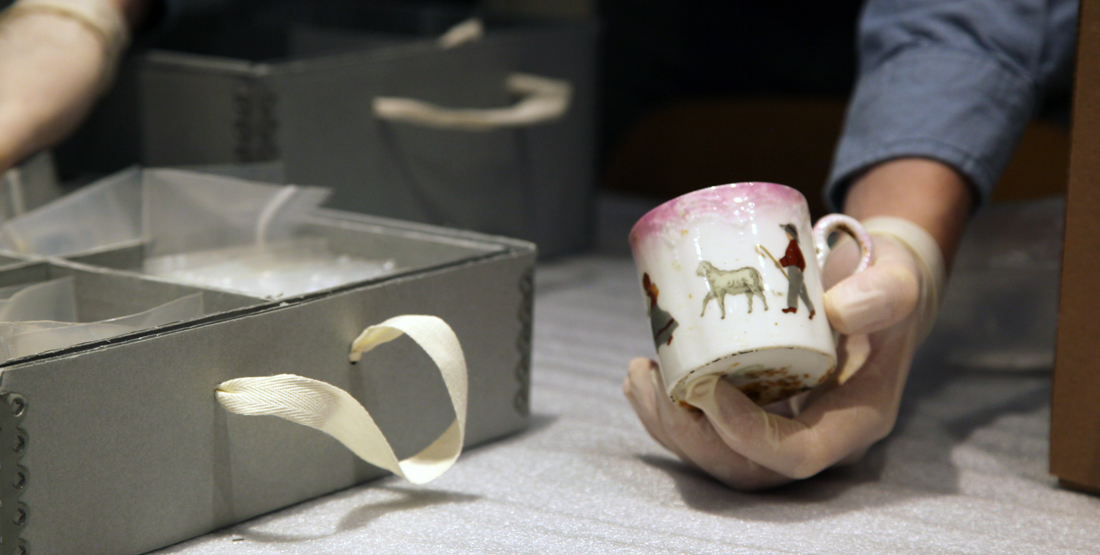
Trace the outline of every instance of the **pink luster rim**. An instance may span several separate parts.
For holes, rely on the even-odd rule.
[[[651,210],[634,225],[629,236],[630,243],[633,247],[642,239],[658,233],[672,225],[682,225],[698,215],[710,214],[733,220],[749,219],[757,210],[768,207],[788,206],[806,203],[805,197],[795,189],[784,185],[765,182],[746,182],[714,186],[682,195],[666,202]]]

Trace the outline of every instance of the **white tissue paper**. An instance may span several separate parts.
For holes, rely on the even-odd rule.
[[[303,294],[379,277],[393,272],[397,268],[393,260],[369,260],[332,252],[324,239],[315,238],[175,254],[146,259],[144,273],[182,283],[231,291],[257,297],[273,299]]]

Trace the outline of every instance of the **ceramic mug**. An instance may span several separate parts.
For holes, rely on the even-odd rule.
[[[781,400],[823,383],[836,368],[835,334],[824,315],[821,269],[829,254],[828,237],[834,230],[850,233],[862,250],[857,273],[873,262],[872,240],[855,219],[837,214],[824,217],[811,229],[807,200],[793,188],[771,183],[754,182],[723,185],[696,191],[664,203],[643,216],[631,230],[630,241],[668,394],[675,401],[682,401],[694,380],[719,373],[760,405]]]

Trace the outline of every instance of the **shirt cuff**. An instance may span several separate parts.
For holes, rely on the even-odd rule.
[[[1029,76],[985,53],[915,46],[900,51],[887,61],[861,76],[850,103],[844,130],[834,156],[834,164],[825,189],[826,201],[834,211],[841,207],[850,181],[871,166],[884,161],[904,157],[931,158],[951,166],[964,175],[977,191],[982,201],[987,199],[1008,162],[1033,110],[1038,92],[1037,85]]]

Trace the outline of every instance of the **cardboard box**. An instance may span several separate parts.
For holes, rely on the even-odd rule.
[[[226,412],[213,397],[218,383],[237,377],[293,373],[329,382],[352,393],[369,411],[401,457],[417,452],[450,424],[453,414],[443,383],[427,356],[405,337],[370,352],[359,365],[348,364],[349,344],[366,327],[398,314],[433,314],[450,323],[462,344],[469,370],[468,446],[521,430],[527,423],[534,249],[531,243],[329,210],[318,210],[300,223],[301,234],[325,237],[334,251],[394,259],[400,269],[396,274],[314,293],[273,300],[181,284],[136,273],[148,244],[140,243],[66,259],[29,260],[0,272],[0,286],[73,275],[80,309],[93,320],[135,312],[198,290],[204,294],[205,317],[13,360],[0,367],[0,553],[139,554],[380,476],[384,472],[363,462],[328,435],[276,418],[243,417]]]
[[[1100,346],[1100,242],[1100,74],[1095,69],[1100,63],[1100,0],[1081,0],[1075,92],[1060,305],[1053,389],[1050,460],[1050,471],[1067,486],[1100,492]]]

